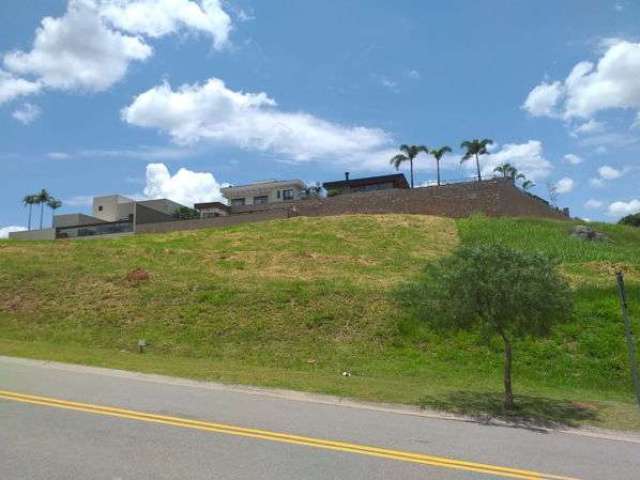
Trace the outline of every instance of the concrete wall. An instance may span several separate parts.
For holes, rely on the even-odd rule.
[[[184,220],[158,223],[151,223],[136,225],[136,234],[143,233],[160,233],[176,231],[191,230],[231,226],[245,223],[249,223],[265,221],[288,217],[285,210],[275,210],[250,214],[188,220]]]
[[[139,202],[135,204],[135,214],[134,219],[135,229],[136,231],[141,224],[150,224],[164,222],[171,222],[175,220],[173,216],[162,212],[154,208],[149,207]]]
[[[129,198],[118,195],[110,195],[108,196],[94,197],[92,211],[93,216],[102,220],[109,222],[119,221],[126,218],[130,215],[134,213],[134,208],[135,202]]]
[[[56,231],[54,228],[50,228],[51,229],[36,230],[17,232],[12,232],[8,235],[10,239],[21,240],[55,240],[56,236]]]
[[[65,227],[69,227],[83,225],[88,225],[100,223],[104,221],[94,217],[78,213],[73,213],[71,214],[55,215],[53,219],[54,221],[54,227],[60,228]]]

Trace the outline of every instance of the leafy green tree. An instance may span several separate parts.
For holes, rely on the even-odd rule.
[[[402,153],[394,156],[390,161],[390,162],[398,171],[401,165],[401,164],[408,161],[410,164],[410,172],[411,188],[414,188],[414,160],[420,152],[429,153],[429,149],[425,146],[419,145],[408,145],[402,144],[399,149],[404,153]]]
[[[440,166],[440,162],[446,153],[449,153],[453,150],[448,146],[444,146],[438,149],[432,149],[428,152],[434,157],[436,161],[437,173],[437,185],[441,185]]]
[[[450,256],[428,266],[423,276],[407,290],[406,301],[413,305],[418,316],[436,328],[446,330],[472,330],[477,332],[485,339],[501,337],[504,347],[504,407],[511,410],[514,406],[512,383],[512,360],[514,339],[530,336],[539,337],[549,334],[553,325],[569,320],[572,310],[571,289],[556,271],[555,264],[542,254],[521,252],[499,244],[460,247]]]
[[[62,207],[62,201],[61,201],[57,199],[52,196],[50,196],[47,202],[47,206],[52,210],[52,227],[54,226],[53,219],[53,218],[55,214],[55,210]]]
[[[632,226],[636,227],[640,227],[640,212],[633,214],[631,214],[622,218],[619,222],[619,224]]]
[[[184,206],[180,206],[174,213],[175,218],[184,220],[191,219],[196,219],[201,217],[200,213],[198,210]]]
[[[32,210],[33,205],[37,203],[37,196],[32,194],[28,194],[30,195],[26,195],[23,199],[23,204],[29,208],[28,212],[28,230],[31,230]]]
[[[479,157],[482,155],[488,154],[487,146],[493,144],[493,141],[490,139],[485,139],[481,140],[475,139],[470,141],[465,141],[461,143],[461,148],[465,149],[466,151],[461,160],[461,164],[465,162],[472,158],[475,158],[476,165],[477,171],[477,175],[478,181],[482,181]]]
[[[41,189],[41,191],[35,195],[36,200],[35,202],[36,204],[40,204],[41,211],[40,212],[40,230],[42,230],[43,226],[44,206],[49,200],[50,199],[50,195],[45,189]]]

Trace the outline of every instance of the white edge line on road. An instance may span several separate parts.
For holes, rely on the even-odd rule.
[[[71,372],[92,374],[162,384],[219,391],[225,391],[279,399],[332,406],[337,406],[395,414],[496,426],[519,428],[525,428],[509,422],[493,418],[487,421],[469,416],[451,414],[404,405],[358,401],[330,395],[234,384],[226,384],[217,382],[193,380],[184,378],[83,365],[0,355],[0,362],[29,366],[35,366]],[[616,441],[621,441],[640,444],[640,435],[632,432],[622,432],[593,428],[565,428],[557,429],[541,427],[535,427],[541,433],[557,433]]]

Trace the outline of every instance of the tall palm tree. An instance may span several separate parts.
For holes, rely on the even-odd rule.
[[[509,177],[513,177],[517,171],[517,169],[509,163],[504,163],[494,168],[493,172],[500,174],[505,178]]]
[[[410,163],[410,168],[411,188],[414,188],[414,173],[413,162],[416,156],[421,152],[428,154],[430,152],[426,146],[418,145],[408,145],[402,144],[399,149],[404,153],[402,153],[394,156],[389,162],[398,170],[401,164],[407,161]]]
[[[463,163],[473,157],[474,157],[476,162],[478,182],[482,180],[479,159],[480,155],[488,154],[487,146],[493,144],[493,141],[489,139],[477,140],[479,139],[475,139],[470,141],[465,141],[461,143],[461,148],[466,149],[466,152],[462,158],[460,163]]]
[[[54,225],[54,219],[53,219],[55,212],[55,210],[61,207],[62,207],[62,201],[61,201],[57,199],[52,196],[50,196],[48,202],[47,200],[47,205],[52,211],[52,229]]]
[[[23,203],[24,205],[29,207],[28,224],[28,230],[31,230],[32,208],[35,203],[37,203],[36,196],[37,195],[30,194],[26,195],[23,199]]]
[[[438,149],[432,149],[428,152],[436,159],[437,173],[437,183],[438,187],[441,183],[440,170],[440,161],[446,153],[453,152],[449,146],[444,146]]]
[[[40,230],[42,230],[43,226],[44,205],[49,201],[50,196],[48,192],[44,189],[43,188],[40,192],[35,195],[36,199],[35,203],[40,205],[41,209],[40,216]]]

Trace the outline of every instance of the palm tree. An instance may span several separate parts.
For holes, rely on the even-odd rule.
[[[521,186],[522,186],[523,190],[527,191],[532,188],[536,186],[534,182],[528,179],[524,181]]]
[[[432,149],[428,152],[436,159],[437,173],[437,183],[438,187],[441,183],[440,170],[440,161],[445,154],[452,152],[451,148],[448,146],[444,146],[438,149]]]
[[[411,188],[414,188],[414,175],[413,162],[415,158],[420,152],[429,153],[428,147],[424,146],[412,145],[408,145],[403,144],[399,148],[403,153],[394,156],[389,162],[398,170],[401,164],[405,162],[409,160],[410,166]]]
[[[35,200],[37,200],[33,203],[40,204],[41,208],[40,217],[40,230],[42,230],[43,226],[44,205],[49,201],[50,197],[49,193],[44,189],[42,189],[39,193],[35,195]]]
[[[513,177],[517,171],[517,169],[509,163],[505,163],[496,167],[495,167],[493,171],[500,174],[505,178],[509,177]]]
[[[487,146],[493,144],[493,141],[489,139],[477,140],[479,139],[475,139],[470,141],[465,141],[461,143],[461,148],[466,149],[466,153],[461,160],[461,164],[473,157],[475,157],[477,172],[478,181],[482,180],[480,167],[479,160],[480,155],[488,154]]]
[[[23,199],[23,203],[24,205],[29,207],[28,226],[28,230],[31,230],[32,208],[35,203],[37,203],[36,196],[37,195],[30,194],[26,195]]]
[[[62,201],[59,200],[51,196],[50,196],[47,202],[47,206],[52,209],[52,229],[54,225],[54,219],[53,219],[55,212],[55,210],[61,207],[62,207]]]

